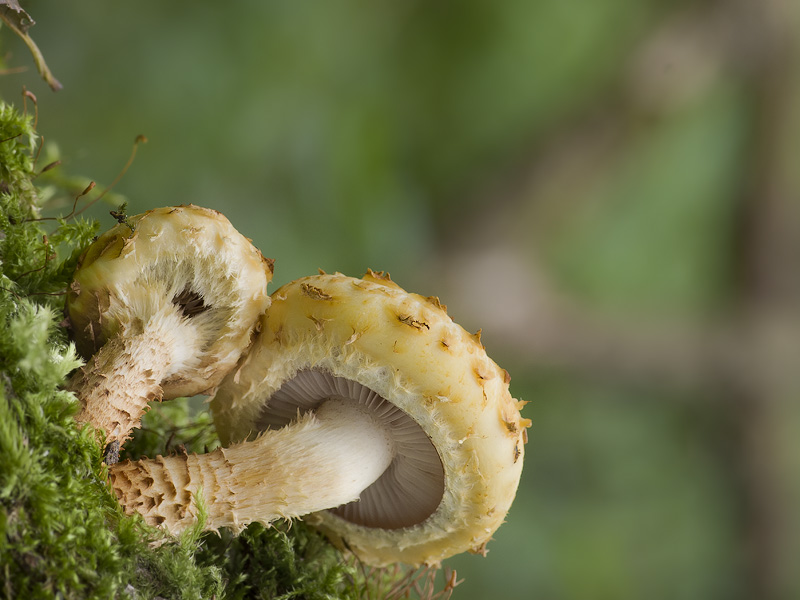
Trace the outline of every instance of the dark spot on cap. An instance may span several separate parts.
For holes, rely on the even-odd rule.
[[[316,300],[331,300],[333,297],[325,292],[319,288],[306,283],[302,283],[301,286],[302,293]]]
[[[398,320],[403,323],[418,330],[427,329],[425,330],[430,330],[429,324],[423,321],[418,320],[409,315],[399,315]]]

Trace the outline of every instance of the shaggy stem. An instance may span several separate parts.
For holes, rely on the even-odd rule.
[[[82,409],[75,419],[82,423],[92,423],[96,428],[106,430],[106,444],[115,441],[121,444],[128,439],[132,430],[138,426],[149,402],[155,399],[160,399],[162,392],[160,384],[168,370],[174,352],[170,337],[163,336],[161,331],[147,331],[129,338],[119,336],[108,341],[73,377],[67,387],[81,399]]]
[[[279,430],[266,432],[256,439],[201,455],[161,457],[119,463],[110,468],[111,484],[127,513],[139,512],[149,524],[162,526],[175,534],[195,523],[198,513],[197,498],[201,493],[207,509],[205,528],[215,530],[222,527],[242,527],[254,521],[268,523],[281,518],[291,518],[335,507],[353,501],[387,469],[393,458],[394,449],[389,437],[373,416],[354,402],[334,399],[323,402],[314,415],[308,414],[295,423]]]

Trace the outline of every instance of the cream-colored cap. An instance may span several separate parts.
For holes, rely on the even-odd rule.
[[[216,386],[229,368],[233,366],[249,343],[259,316],[269,305],[267,286],[272,276],[272,265],[220,212],[191,205],[155,209],[127,219],[99,237],[82,255],[67,298],[67,311],[74,331],[76,346],[83,357],[89,358],[110,338],[120,332],[137,333],[172,304],[184,317],[193,338],[162,385],[165,398],[198,394]]]
[[[510,396],[508,373],[487,357],[478,335],[471,335],[453,322],[437,299],[407,293],[385,276],[371,271],[362,280],[338,274],[307,277],[284,286],[273,293],[271,306],[262,319],[262,330],[252,349],[223,381],[211,405],[223,444],[242,441],[265,427],[277,427],[329,397],[352,396],[374,404],[378,396],[400,409],[422,434],[422,441],[412,436],[400,418],[390,417],[399,423],[407,446],[421,451],[362,492],[361,501],[312,515],[306,519],[369,564],[382,565],[394,562],[435,564],[460,551],[484,552],[485,545],[503,521],[515,495],[521,473],[528,420],[520,416],[521,403]],[[430,496],[419,504],[409,497],[417,486]],[[304,396],[294,408],[288,401],[305,389]],[[308,481],[310,495],[325,482]],[[374,491],[377,485],[401,486],[388,491]],[[433,448],[435,465],[423,457]],[[406,505],[413,507],[410,516],[402,514]],[[412,472],[417,464],[420,478]],[[273,416],[273,408],[283,415]]]

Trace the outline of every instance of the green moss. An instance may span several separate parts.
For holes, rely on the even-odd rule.
[[[106,488],[99,450],[89,429],[79,431],[72,417],[77,407],[73,395],[59,389],[68,373],[80,364],[61,324],[61,296],[75,263],[77,250],[91,239],[96,225],[83,221],[57,223],[48,234],[38,220],[40,195],[33,183],[36,139],[29,120],[7,105],[0,105],[0,264],[0,378],[0,560],[4,583],[0,593],[7,598],[43,598],[59,595],[70,598],[110,596],[122,583],[126,560],[115,531],[122,519],[118,505]]]

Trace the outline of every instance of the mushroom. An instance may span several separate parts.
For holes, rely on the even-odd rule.
[[[83,406],[75,419],[106,431],[108,445],[122,444],[137,425],[150,400],[199,394],[212,390],[235,364],[251,342],[261,313],[270,305],[266,287],[272,276],[272,264],[217,211],[191,205],[161,208],[127,218],[97,239],[81,256],[67,299],[66,309],[79,353],[89,361],[72,378],[67,387],[79,397]]]
[[[467,550],[480,553],[509,510],[520,478],[528,421],[518,412],[523,403],[510,397],[508,374],[488,358],[477,334],[472,336],[453,322],[437,299],[407,293],[381,273],[369,272],[363,279],[322,274],[289,283],[275,292],[254,346],[220,385],[211,403],[223,447],[205,455],[176,456],[116,464],[110,469],[111,483],[127,512],[140,512],[147,522],[178,532],[196,521],[201,493],[208,513],[205,528],[234,527],[315,513],[306,519],[369,564],[380,565],[396,562],[436,564],[446,557]]]

